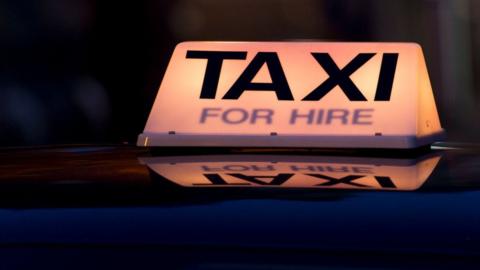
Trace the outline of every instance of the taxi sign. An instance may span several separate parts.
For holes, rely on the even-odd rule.
[[[140,162],[147,165],[160,179],[172,182],[180,186],[192,188],[245,187],[298,188],[341,189],[386,190],[406,191],[419,189],[431,174],[441,158],[437,153],[413,159],[393,159],[383,158],[308,156],[256,155],[230,155],[159,157],[148,157],[140,158]]]
[[[317,42],[184,42],[176,46],[165,74],[143,133],[139,135],[137,145],[142,146],[212,146],[235,147],[321,147],[344,148],[413,148],[429,144],[442,138],[444,133],[441,127],[421,47],[413,43],[339,43]]]

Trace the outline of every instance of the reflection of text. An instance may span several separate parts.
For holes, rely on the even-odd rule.
[[[326,172],[349,173],[354,173],[373,174],[373,168],[364,166],[354,166],[332,165],[321,165],[299,164],[294,165],[290,165],[287,167],[290,171],[295,172]],[[269,165],[245,164],[226,164],[224,165],[215,166],[213,165],[202,165],[200,166],[204,172],[242,172],[251,171],[255,172],[260,171],[278,171],[279,169],[274,164]]]
[[[267,186],[288,186],[289,182],[302,181],[308,180],[311,184],[310,186],[327,187],[343,186],[353,188],[376,188],[376,187],[360,182],[367,178],[377,183],[377,187],[383,188],[391,188],[395,190],[396,186],[389,176],[354,175],[347,175],[339,177],[317,173],[300,174],[288,173],[280,173],[272,175],[254,175],[239,173],[227,173],[227,174],[211,173],[201,174],[207,182],[192,183],[193,186],[246,186],[250,185]],[[236,181],[231,181],[233,177]]]

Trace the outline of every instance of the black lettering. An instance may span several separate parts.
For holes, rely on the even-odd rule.
[[[367,187],[369,186],[353,182],[351,181],[364,177],[364,175],[350,175],[340,178],[335,178],[328,176],[320,174],[307,174],[307,175],[327,180],[329,181],[316,185],[317,186],[331,186],[339,184],[344,184],[351,185],[357,187]]]
[[[194,183],[191,185],[251,185],[248,183],[228,183],[218,174],[204,174],[204,176],[212,183],[205,184],[207,183]]]
[[[340,70],[328,53],[312,53],[313,56],[326,72],[329,76],[329,78],[302,99],[308,101],[318,101],[333,89],[333,88],[338,85],[350,101],[366,101],[366,99],[361,92],[351,80],[349,76],[374,56],[374,53],[360,53],[342,69]]]
[[[249,176],[242,174],[229,174],[229,175],[255,184],[262,185],[281,185],[293,176],[295,174],[279,174],[275,176]],[[258,179],[273,179],[269,182],[265,182]]]
[[[374,101],[389,101],[390,99],[396,66],[398,57],[398,53],[384,53],[382,57],[382,61],[375,97]]]
[[[188,50],[185,58],[198,59],[207,59],[207,64],[203,83],[200,96],[201,99],[213,99],[215,98],[223,60],[227,59],[234,60],[242,60],[246,59],[247,52],[224,51],[192,51]]]
[[[380,185],[381,187],[386,188],[396,188],[395,184],[393,182],[390,178],[391,177],[379,176],[375,176],[375,178]]]
[[[238,99],[245,90],[258,91],[275,91],[278,100],[294,100],[293,96],[290,89],[277,54],[273,52],[259,52],[253,59],[244,71],[224,96],[223,99]],[[252,80],[264,64],[266,64],[271,77],[271,83],[254,83]]]

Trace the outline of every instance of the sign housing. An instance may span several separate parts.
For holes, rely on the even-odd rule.
[[[338,43],[316,42],[185,42],[177,45],[170,61],[143,133],[138,138],[138,146],[211,146],[234,147],[318,147],[341,148],[413,148],[429,144],[442,138],[444,133],[441,127],[421,47],[413,43]]]

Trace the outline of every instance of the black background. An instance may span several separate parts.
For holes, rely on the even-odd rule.
[[[371,0],[362,1],[266,0],[208,0],[152,1],[30,0],[26,1],[0,1],[0,146],[8,146],[77,143],[133,143],[142,131],[171,53],[178,42],[190,40],[281,40],[310,39],[326,41],[394,41],[417,42],[423,47],[442,124],[447,131],[449,140],[463,142],[480,141],[480,107],[479,79],[480,57],[478,51],[480,39],[480,2],[472,0],[423,0],[393,1]]]

